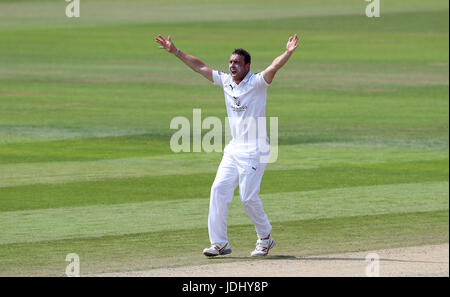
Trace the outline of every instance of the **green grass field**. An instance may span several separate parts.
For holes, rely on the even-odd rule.
[[[443,243],[449,242],[449,2],[444,0],[403,0],[381,1],[381,18],[366,18],[364,0],[251,1],[219,0],[142,1],[81,1],[81,18],[66,18],[64,1],[24,1],[0,0],[0,276],[64,276],[68,252],[80,255],[82,274],[149,269],[163,267],[212,263],[200,253],[209,243],[207,228],[209,193],[221,157],[221,153],[173,153],[170,149],[170,121],[177,116],[192,118],[193,108],[201,108],[203,119],[209,116],[226,117],[223,92],[170,55],[158,49],[154,39],[155,34],[171,35],[177,47],[201,59],[212,68],[227,71],[228,58],[235,47],[245,47],[252,55],[252,72],[260,72],[283,52],[288,36],[299,33],[301,45],[287,64],[277,75],[268,93],[267,115],[279,118],[279,161],[268,165],[261,188],[261,198],[272,225],[277,247],[270,253],[274,258]],[[236,196],[231,205],[229,221],[229,236],[234,255],[214,262],[246,260],[256,241],[255,230]]]

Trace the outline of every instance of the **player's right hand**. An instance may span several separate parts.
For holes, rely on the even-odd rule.
[[[177,49],[176,48],[171,40],[170,34],[167,39],[167,40],[161,35],[159,33],[158,37],[155,38],[156,42],[160,44],[159,48],[162,49],[164,49],[170,53],[171,53],[175,54]]]

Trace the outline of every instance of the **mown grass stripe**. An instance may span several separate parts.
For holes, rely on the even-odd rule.
[[[87,161],[63,161],[55,162],[51,159],[47,162],[29,163],[0,164],[0,187],[5,187],[36,184],[50,184],[83,181],[95,181],[118,178],[132,178],[178,174],[215,173],[223,153],[210,153],[192,154],[186,153],[155,156],[156,155],[143,153],[146,157],[113,158],[105,160]],[[365,165],[384,162],[397,162],[428,161],[449,157],[447,152],[440,150],[412,150],[388,148],[375,148],[369,144],[335,143],[324,143],[326,144],[303,145],[279,145],[279,153],[277,162],[268,165],[266,170],[310,169],[320,167],[327,167],[339,165]],[[37,156],[44,159],[51,158],[52,154],[47,155],[41,151]],[[129,148],[129,143],[125,147],[119,146],[112,150],[117,151]],[[109,143],[103,147],[106,149],[115,144]],[[143,141],[141,150],[149,143]],[[35,144],[29,144],[31,150]],[[0,145],[0,155],[3,149]],[[101,138],[96,141],[101,142]]]
[[[28,143],[13,143],[0,145],[0,164],[5,164],[28,163],[48,162],[71,161],[86,161],[138,157],[162,155],[171,153],[170,146],[170,136],[166,135],[131,135],[129,136],[86,138],[84,138]]]
[[[90,206],[39,210],[4,212],[0,213],[0,225],[4,229],[0,235],[0,244],[5,244],[17,242],[34,242],[48,240],[89,237],[135,233],[154,232],[198,228],[207,224],[207,218],[209,201],[207,197],[187,200],[153,201],[149,202],[107,205],[94,205]],[[404,184],[346,188],[299,192],[276,193],[261,195],[266,211],[273,222],[368,215],[407,212],[430,211],[448,209],[448,182]],[[230,207],[230,225],[248,224],[249,220],[236,198]]]
[[[134,202],[176,200],[203,197],[208,197],[215,174],[211,173],[181,174],[162,176],[153,176],[137,178],[112,179],[100,181],[79,182],[56,184],[42,184],[0,188],[0,211],[26,210],[104,204],[117,204]],[[265,172],[261,188],[262,194],[339,188],[388,184],[448,181],[448,159],[446,160],[432,160],[409,162],[391,162],[360,165],[347,165],[289,170],[269,170]]]
[[[121,271],[140,270],[164,267],[207,264],[211,262],[201,254],[202,249],[209,245],[208,235],[206,226],[201,228],[86,238],[78,238],[62,240],[27,243],[19,243],[0,245],[0,276],[20,275],[25,276],[64,276],[67,264],[65,258],[68,253],[78,253],[81,261],[81,274]],[[278,222],[273,224],[273,234],[278,242],[270,257],[302,256],[355,251],[361,251],[428,244],[438,244],[448,242],[448,211],[434,211],[430,212],[403,213],[318,219]],[[233,249],[232,258],[215,259],[215,263],[250,260],[249,253],[254,247],[255,239],[254,228],[250,225],[234,225],[229,228],[229,239]]]

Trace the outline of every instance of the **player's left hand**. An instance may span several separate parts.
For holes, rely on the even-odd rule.
[[[298,46],[298,37],[296,33],[293,38],[291,35],[286,45],[286,49],[289,53],[293,53]]]

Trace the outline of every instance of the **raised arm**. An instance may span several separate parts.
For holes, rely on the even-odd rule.
[[[159,48],[164,49],[168,52],[173,54],[186,64],[189,67],[196,72],[200,74],[212,82],[213,82],[212,69],[207,66],[199,59],[195,57],[188,54],[184,53],[175,47],[171,39],[170,34],[166,40],[163,36],[159,35],[155,38],[156,42],[160,44]]]
[[[266,82],[270,84],[273,80],[274,77],[276,73],[289,59],[292,54],[298,46],[298,37],[296,33],[293,38],[291,35],[286,45],[286,51],[281,55],[274,60],[271,65],[264,70],[262,74]]]

